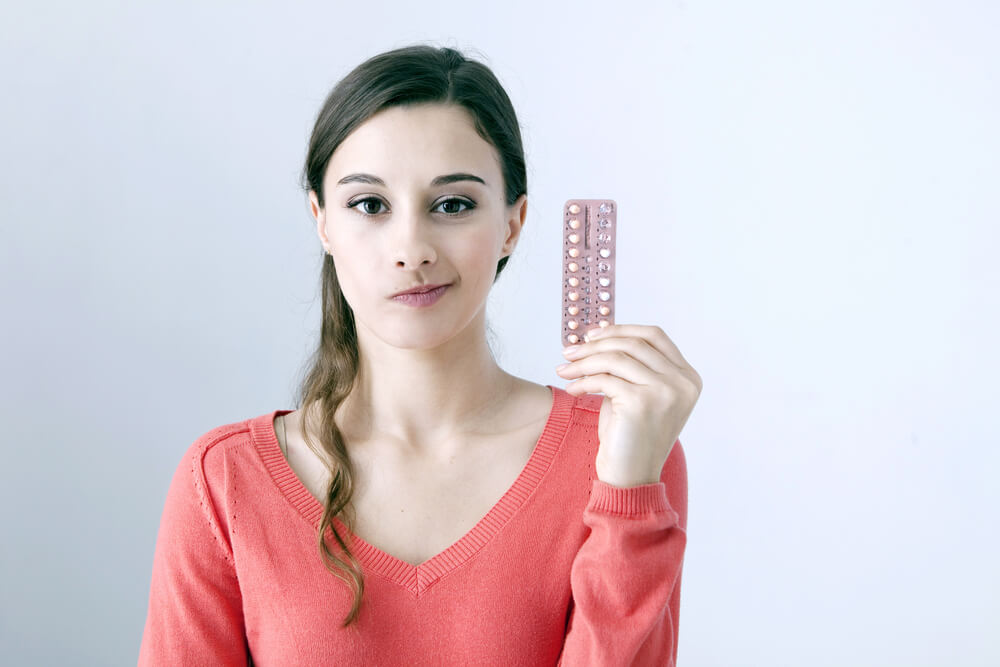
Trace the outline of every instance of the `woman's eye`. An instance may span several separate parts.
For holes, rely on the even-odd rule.
[[[380,212],[379,209],[384,203],[379,199],[374,197],[368,197],[366,198],[360,199],[350,203],[346,206],[349,208],[356,208],[359,204],[363,205],[361,209],[365,215],[376,215]],[[375,210],[370,209],[368,204],[375,204],[376,206]]]
[[[471,210],[475,207],[473,203],[464,199],[454,198],[443,200],[438,207],[450,204],[453,205],[461,205],[467,207],[463,210],[457,210],[453,208],[444,212],[452,214],[457,214],[466,212],[467,210]]]

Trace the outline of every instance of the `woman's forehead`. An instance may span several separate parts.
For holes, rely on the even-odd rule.
[[[451,173],[468,173],[480,177],[490,188],[498,184],[500,172],[499,157],[494,147],[477,133],[469,114],[462,106],[424,105],[406,107],[392,107],[379,112],[357,127],[337,148],[331,158],[327,173],[328,185],[334,188],[341,179],[351,174],[362,173],[379,177],[388,188],[410,186],[429,187],[434,179]]]

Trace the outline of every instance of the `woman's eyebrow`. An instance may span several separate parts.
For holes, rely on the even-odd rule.
[[[454,173],[440,176],[431,181],[431,186],[435,187],[461,181],[472,181],[487,185],[485,181],[479,177],[472,174],[464,173]],[[352,183],[363,183],[381,186],[386,186],[384,181],[378,177],[370,174],[362,173],[355,173],[344,177],[338,181],[337,185],[342,185]]]
[[[451,173],[453,174],[443,175],[432,180],[431,186],[439,186],[461,181],[473,181],[478,182],[484,185],[487,185],[485,181],[479,177],[472,174],[464,173]]]

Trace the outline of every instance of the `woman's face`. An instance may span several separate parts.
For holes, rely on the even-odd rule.
[[[469,112],[457,105],[423,104],[384,109],[355,129],[335,150],[324,177],[325,208],[320,210],[315,192],[309,194],[321,241],[332,253],[343,295],[353,311],[360,334],[366,329],[388,344],[404,348],[435,347],[464,330],[483,311],[499,259],[512,253],[526,215],[526,196],[522,195],[514,205],[506,207],[499,157],[495,148],[476,133]],[[450,284],[432,306],[416,307],[392,298],[397,293],[424,284]]]

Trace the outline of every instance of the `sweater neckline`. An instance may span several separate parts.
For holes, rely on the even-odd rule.
[[[475,526],[457,541],[421,564],[415,566],[375,547],[350,531],[338,516],[332,521],[356,558],[370,569],[417,595],[450,572],[462,566],[500,532],[537,487],[549,467],[566,435],[573,407],[578,399],[559,387],[545,385],[552,391],[552,405],[544,427],[527,462],[512,485]],[[282,494],[314,530],[318,529],[324,507],[300,481],[281,451],[274,428],[274,418],[294,411],[289,409],[278,409],[250,420],[250,431],[256,449],[269,474]],[[338,544],[329,527],[326,532],[328,545]]]

